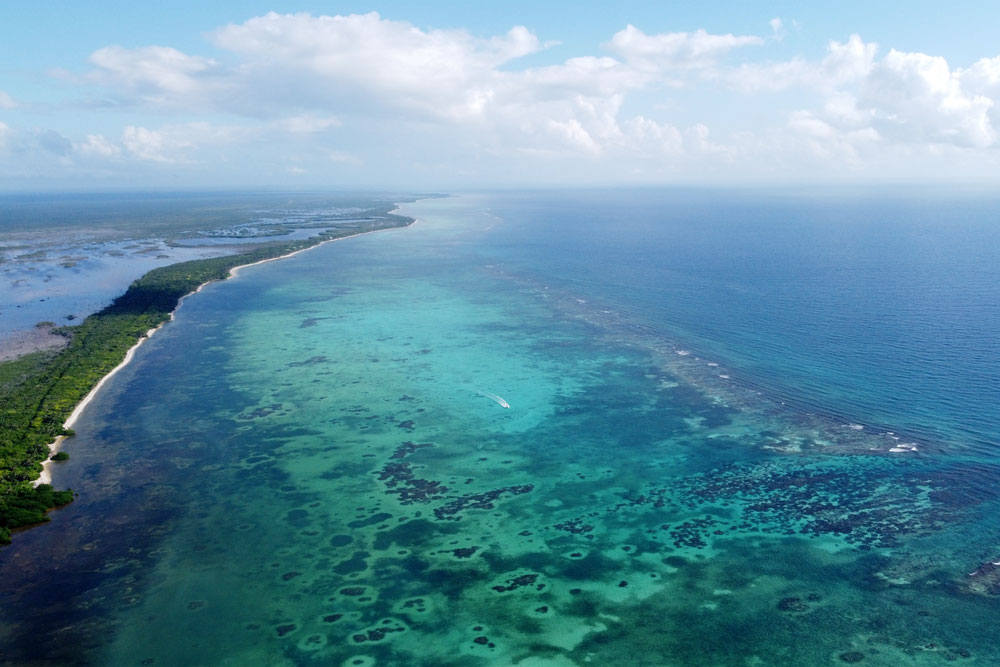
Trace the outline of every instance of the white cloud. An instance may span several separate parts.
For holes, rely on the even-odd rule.
[[[865,82],[859,101],[859,107],[870,109],[873,114],[873,124],[883,136],[910,142],[949,143],[965,147],[985,147],[996,143],[997,134],[991,123],[990,114],[995,104],[994,100],[986,95],[963,89],[960,75],[952,71],[944,58],[931,56],[921,53],[905,53],[893,50],[873,68]]]
[[[667,71],[675,69],[702,68],[713,64],[731,50],[744,46],[764,44],[764,40],[758,36],[714,35],[700,29],[692,33],[680,32],[648,35],[631,24],[615,34],[606,46],[609,50],[620,55],[630,64],[645,70]]]
[[[121,95],[130,96],[146,104],[171,107],[198,108],[219,103],[225,90],[228,73],[214,60],[205,57],[188,55],[170,47],[152,46],[129,50],[119,46],[111,46],[100,49],[91,55],[90,62],[97,68],[89,76],[90,80],[108,86]]]
[[[0,90],[0,109],[15,109],[18,105],[10,95],[4,91]]]
[[[824,160],[834,160],[851,165],[857,165],[863,151],[868,150],[880,141],[878,134],[871,128],[866,128],[845,130],[823,120],[806,111],[797,111],[790,114],[787,123],[788,128],[814,157]]]
[[[462,156],[512,161],[531,155],[560,160],[617,174],[667,165],[684,174],[684,165],[738,164],[749,174],[768,160],[793,172],[801,160],[858,167],[880,154],[947,155],[996,147],[1000,107],[1000,56],[980,59],[962,70],[933,55],[892,50],[880,58],[879,46],[854,34],[844,41],[830,40],[822,57],[767,61],[767,55],[796,23],[775,17],[759,35],[712,34],[704,31],[649,33],[629,24],[592,52],[538,66],[544,55],[518,61],[551,45],[521,25],[495,36],[480,37],[463,30],[437,30],[383,18],[377,13],[334,16],[270,13],[212,31],[213,57],[185,53],[168,46],[106,47],[92,53],[90,74],[63,82],[95,86],[87,97],[171,119],[158,126],[145,117],[130,119],[119,140],[83,131],[72,141],[49,131],[0,129],[0,143],[23,153],[40,147],[58,155],[177,165],[217,161],[244,164],[255,151],[270,165],[294,165],[317,175],[335,163],[365,165],[461,162]],[[16,103],[0,91],[0,109]],[[747,109],[738,104],[740,95],[747,95]]]
[[[984,58],[979,60],[967,69],[956,72],[956,76],[961,80],[964,86],[968,86],[974,90],[991,90],[995,93],[1000,92],[1000,56],[990,58]]]
[[[706,70],[734,48],[764,43],[759,36],[712,35],[703,30],[687,33],[647,34],[631,25],[614,35],[607,47],[622,58],[583,55],[558,64],[513,71],[504,68],[510,61],[545,48],[536,35],[519,25],[502,35],[480,40],[461,30],[422,30],[409,23],[383,19],[376,13],[335,17],[270,13],[239,24],[228,25],[212,33],[214,44],[238,56],[238,64],[228,68],[213,59],[189,55],[162,46],[130,50],[119,47],[102,48],[90,58],[97,68],[90,78],[116,90],[122,100],[163,108],[221,110],[248,115],[276,116],[275,125],[290,132],[314,132],[336,126],[345,116],[404,118],[480,127],[508,134],[515,144],[540,138],[593,155],[622,140],[616,117],[623,95],[657,81],[675,82],[687,72]]]
[[[1000,120],[996,102],[1000,94],[1000,58],[982,59],[966,70],[952,70],[944,58],[921,53],[905,53],[893,49],[881,59],[877,59],[877,44],[864,42],[859,35],[852,35],[846,43],[830,41],[826,57],[818,63],[798,59],[764,65],[744,65],[728,74],[728,81],[736,88],[748,94],[764,90],[778,91],[793,87],[809,88],[822,96],[817,109],[793,116],[788,126],[799,134],[810,134],[815,141],[817,129],[823,124],[838,132],[838,141],[867,141],[874,135],[891,142],[919,145],[949,144],[966,148],[986,148],[997,144],[996,122]],[[837,150],[837,155],[856,154],[846,150]]]
[[[679,155],[684,149],[682,134],[676,127],[668,123],[658,123],[640,115],[630,119],[623,124],[624,133],[628,139],[629,147],[642,153],[652,152],[670,155]]]
[[[578,120],[572,118],[564,121],[548,120],[544,126],[551,137],[573,151],[598,156],[602,151],[601,147],[588,132]]]
[[[84,142],[74,143],[74,150],[83,155],[107,158],[116,156],[121,153],[121,148],[107,140],[103,135],[88,134]]]
[[[237,25],[229,25],[213,33],[215,44],[245,58],[244,72],[249,78],[270,81],[280,79],[302,91],[311,90],[302,100],[320,107],[331,104],[351,108],[376,100],[380,106],[405,108],[431,117],[458,120],[481,115],[501,76],[498,68],[509,61],[543,48],[537,37],[521,25],[513,28],[504,35],[480,40],[461,30],[421,30],[406,22],[386,20],[374,12],[362,15],[314,17],[308,14],[277,14],[273,12]]]
[[[192,163],[200,161],[197,156],[213,150],[223,148],[268,140],[273,134],[273,125],[251,125],[215,124],[202,121],[186,123],[164,125],[154,130],[142,127],[128,126],[124,129],[122,142],[126,150],[135,157],[144,161],[166,163]]]
[[[861,80],[870,73],[878,50],[878,45],[873,42],[866,43],[858,34],[852,34],[846,43],[842,44],[836,41],[829,42],[828,47],[829,52],[822,62],[818,74],[820,78],[812,83],[820,87],[829,87],[847,84]]]
[[[580,95],[610,96],[620,92],[641,88],[650,80],[649,74],[637,71],[612,57],[574,57],[561,64],[530,69],[516,75],[507,75],[505,91],[509,96],[524,99],[565,99]]]
[[[276,116],[271,126],[295,134],[315,133],[338,126],[346,116],[416,119],[487,132],[496,151],[529,149],[554,154],[575,153],[594,157],[630,144],[617,118],[625,94],[656,82],[679,83],[681,78],[709,70],[734,48],[764,43],[758,36],[713,35],[706,32],[648,34],[631,25],[615,34],[606,47],[618,56],[580,56],[558,64],[514,70],[504,68],[510,61],[545,48],[536,35],[520,25],[497,37],[480,39],[460,30],[422,30],[408,23],[383,19],[376,13],[335,17],[271,13],[214,31],[213,43],[239,57],[239,65],[227,68],[212,60],[157,46],[129,51],[114,46],[96,52],[91,60],[100,68],[92,77],[139,102],[161,108],[207,108]],[[137,128],[126,147],[133,155],[149,160],[168,160],[161,135],[143,135]],[[663,142],[678,144],[670,131],[664,131]]]
[[[685,144],[691,152],[698,154],[728,154],[731,150],[724,145],[712,142],[709,138],[710,132],[709,128],[705,124],[698,123],[685,131],[684,136]]]
[[[778,91],[800,86],[830,93],[839,87],[863,80],[871,70],[878,47],[876,43],[866,43],[856,34],[851,36],[845,44],[832,40],[827,44],[827,55],[818,63],[799,58],[782,62],[762,64],[745,64],[725,74],[723,78],[738,90],[749,93],[760,91]]]
[[[126,149],[135,157],[141,160],[166,163],[176,161],[164,155],[165,143],[163,135],[159,132],[141,127],[129,125],[123,130],[122,142]]]
[[[772,38],[780,42],[785,36],[786,32],[782,18],[776,17],[768,21],[772,31]]]

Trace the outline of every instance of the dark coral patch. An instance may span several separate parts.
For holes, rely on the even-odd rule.
[[[534,584],[539,575],[535,574],[524,574],[506,581],[506,585],[501,585],[493,586],[492,590],[499,592],[507,592],[515,590],[523,586],[528,586]]]
[[[419,502],[424,503],[441,498],[448,489],[436,481],[417,478],[411,467],[408,463],[390,463],[385,465],[379,473],[379,480],[384,482],[390,494],[397,495],[401,504],[407,505]]]
[[[561,523],[555,524],[554,528],[574,534],[584,534],[593,530],[595,526],[585,523],[583,519],[579,518],[575,518]]]
[[[782,611],[801,612],[808,610],[808,605],[799,598],[797,597],[786,597],[779,601],[777,608]]]
[[[340,547],[345,546],[349,544],[353,541],[352,537],[348,535],[334,535],[330,540],[330,545],[334,547]]]
[[[402,627],[382,627],[378,628],[370,629],[365,633],[354,634],[352,638],[355,643],[374,642],[382,641],[388,634],[396,632],[401,632],[406,629]]]
[[[481,547],[475,546],[471,547],[463,548],[457,548],[445,553],[452,553],[455,558],[464,559],[469,558],[475,554]]]
[[[434,516],[440,520],[458,520],[456,516],[468,509],[493,509],[496,501],[506,494],[518,495],[530,492],[534,488],[532,484],[525,484],[500,488],[476,494],[470,494],[458,497],[444,505],[434,509]]]

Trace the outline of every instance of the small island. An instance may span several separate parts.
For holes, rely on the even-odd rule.
[[[59,351],[39,351],[0,364],[0,464],[0,545],[11,543],[11,530],[48,521],[47,511],[73,501],[72,490],[56,491],[50,484],[38,483],[45,460],[62,461],[70,457],[64,451],[51,455],[51,443],[74,434],[65,425],[73,411],[103,379],[124,361],[130,350],[170,318],[182,299],[209,282],[226,279],[238,267],[281,258],[326,242],[370,232],[410,225],[414,219],[390,213],[387,208],[382,215],[341,225],[304,240],[266,243],[239,254],[182,262],[149,271],[104,309],[86,318],[81,324],[51,329],[70,341]]]

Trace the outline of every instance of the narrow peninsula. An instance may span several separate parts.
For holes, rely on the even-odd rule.
[[[52,456],[51,444],[74,434],[66,423],[79,405],[95,390],[106,376],[127,361],[129,352],[157,328],[169,320],[183,298],[210,282],[228,278],[236,268],[285,257],[332,240],[411,224],[415,220],[386,211],[381,215],[343,224],[305,240],[266,243],[238,254],[188,261],[153,269],[131,284],[127,291],[105,308],[87,317],[79,326],[60,327],[57,332],[70,340],[61,351],[41,351],[0,363],[0,545],[10,543],[12,530],[48,521],[47,511],[73,501],[72,490],[57,491],[49,484],[39,482],[44,462]]]

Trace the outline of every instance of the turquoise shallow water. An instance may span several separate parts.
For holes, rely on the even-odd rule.
[[[932,437],[917,415],[899,414],[920,433],[891,432],[893,413],[867,414],[864,406],[810,395],[791,408],[782,399],[809,394],[768,364],[747,362],[762,349],[732,349],[679,316],[668,329],[621,260],[642,257],[620,248],[576,216],[591,245],[568,244],[558,257],[552,243],[567,228],[524,213],[525,199],[470,197],[421,201],[402,210],[420,220],[412,227],[329,244],[283,261],[254,267],[191,298],[86,411],[54,482],[78,490],[80,499],[0,553],[0,639],[5,663],[128,665],[764,665],[1000,663],[994,632],[1000,583],[1000,541],[995,523],[999,468],[987,449],[989,421],[975,423],[976,439]],[[679,269],[668,307],[685,316],[683,294],[696,288]],[[956,411],[940,433],[960,433],[964,412]]]

